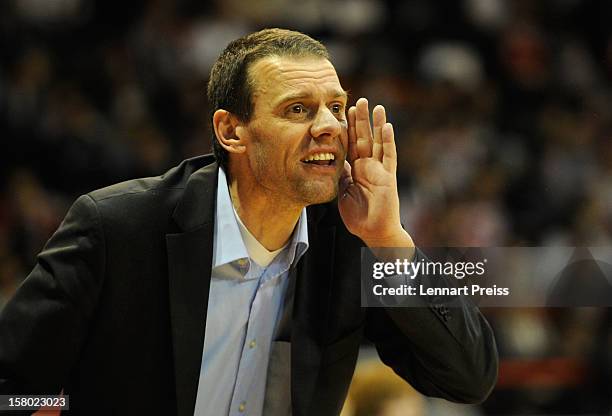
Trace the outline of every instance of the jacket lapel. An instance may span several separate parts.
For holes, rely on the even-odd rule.
[[[193,415],[201,365],[211,273],[214,233],[215,202],[217,179],[217,164],[213,163],[195,172],[188,181],[184,193],[173,214],[173,218],[183,232],[166,235],[168,259],[170,313],[177,405],[177,412],[179,416]]]
[[[296,282],[291,339],[291,390],[293,415],[297,416],[317,414],[317,406],[312,401],[316,386],[316,380],[321,362],[322,354],[322,346],[326,341],[328,316],[330,303],[334,300],[330,299],[333,272],[333,258],[335,227],[319,224],[319,219],[322,214],[321,210],[326,210],[322,205],[308,210],[308,222],[309,248],[296,270]]]

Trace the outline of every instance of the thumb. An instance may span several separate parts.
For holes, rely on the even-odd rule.
[[[339,198],[342,198],[346,191],[349,186],[353,183],[352,174],[352,170],[349,162],[345,160],[344,162],[343,171],[340,177],[339,182]]]

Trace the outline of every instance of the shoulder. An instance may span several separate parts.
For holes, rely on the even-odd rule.
[[[172,168],[163,174],[158,176],[134,179],[115,184],[93,191],[88,194],[95,202],[102,203],[105,201],[118,203],[122,200],[126,199],[141,198],[148,198],[155,195],[165,194],[183,190],[192,174],[201,168],[209,165],[215,161],[212,155],[204,155],[184,160],[178,165]]]
[[[104,222],[123,225],[140,226],[153,221],[167,221],[185,192],[191,178],[201,169],[214,163],[214,157],[210,155],[204,155],[185,160],[163,174],[158,176],[135,179],[119,183],[90,192],[86,196],[93,204]]]

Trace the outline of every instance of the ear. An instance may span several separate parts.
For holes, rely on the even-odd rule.
[[[213,115],[212,123],[217,140],[224,149],[231,153],[243,153],[246,151],[245,140],[240,137],[244,135],[243,128],[239,124],[238,119],[231,113],[225,110],[219,109]]]

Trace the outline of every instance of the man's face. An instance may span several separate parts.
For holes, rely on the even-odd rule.
[[[251,119],[245,126],[247,141],[247,153],[248,169],[255,184],[254,191],[267,192],[289,202],[305,206],[330,201],[337,195],[338,181],[343,168],[348,143],[346,114],[347,96],[341,86],[334,67],[328,60],[317,57],[280,57],[272,56],[256,61],[249,69],[249,75],[253,85],[253,113]]]

